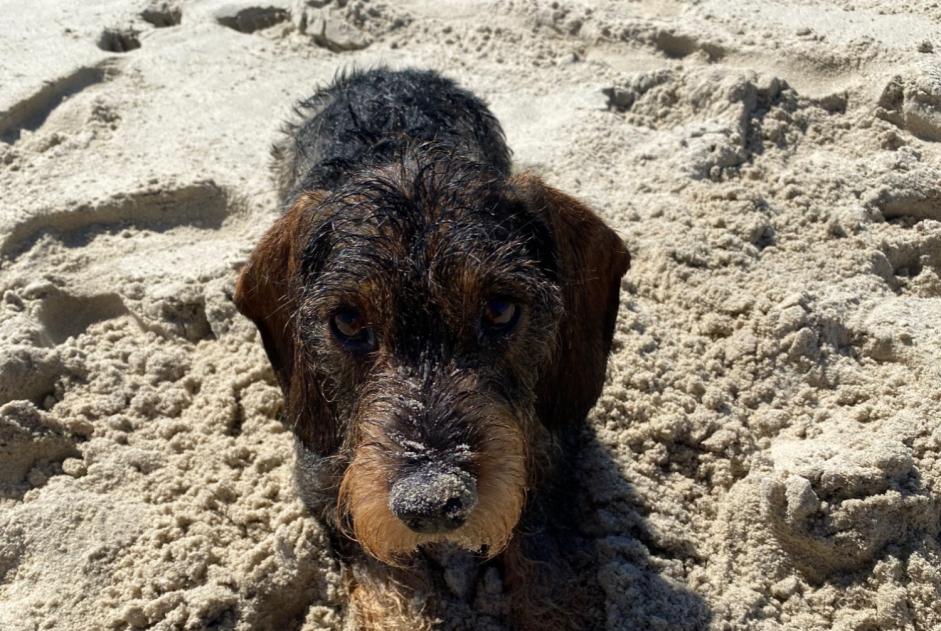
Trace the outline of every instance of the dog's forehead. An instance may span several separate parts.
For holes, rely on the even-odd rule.
[[[437,282],[467,280],[466,276],[477,276],[483,280],[512,282],[517,275],[527,282],[550,265],[551,254],[540,226],[523,205],[503,198],[496,191],[479,189],[448,191],[448,195],[410,194],[392,186],[342,198],[333,203],[325,229],[313,238],[320,241],[321,273],[331,282],[362,282],[368,279],[397,284],[435,275]]]
[[[529,238],[508,216],[501,217],[498,211],[484,212],[465,206],[441,206],[431,209],[416,204],[414,208],[394,214],[381,207],[372,212],[350,212],[343,221],[335,222],[332,246],[326,260],[327,264],[345,264],[355,260],[378,263],[385,261],[394,265],[397,272],[466,263],[482,262],[492,259],[528,258],[531,254],[527,246]],[[492,256],[499,251],[500,257]]]

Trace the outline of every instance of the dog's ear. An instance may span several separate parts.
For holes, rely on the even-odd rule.
[[[302,263],[301,256],[313,231],[316,219],[314,210],[325,196],[320,191],[305,193],[268,230],[255,248],[237,280],[234,301],[237,309],[257,325],[264,348],[284,394],[287,419],[306,446],[322,454],[333,447],[335,437],[330,416],[316,379],[297,352],[300,344],[295,318],[298,307],[297,303]]]
[[[543,183],[541,179],[531,174],[521,174],[512,178],[512,185],[523,197],[530,208],[548,229],[563,296],[563,310],[554,357],[537,385],[537,413],[548,427],[558,427],[568,423],[581,421],[596,401],[601,392],[618,310],[621,279],[630,265],[630,256],[621,238],[588,207],[572,197]]]
[[[265,350],[285,394],[290,383],[294,364],[295,332],[292,318],[296,310],[293,282],[297,277],[301,265],[300,256],[303,246],[301,242],[302,234],[309,223],[308,211],[314,200],[304,195],[268,229],[251,254],[236,283],[234,302],[239,311],[255,323],[259,331]]]

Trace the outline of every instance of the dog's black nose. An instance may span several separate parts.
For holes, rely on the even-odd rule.
[[[476,483],[472,475],[459,468],[436,465],[427,465],[398,479],[391,487],[389,501],[389,507],[393,514],[415,532],[426,534],[441,533],[454,530],[463,524],[477,504]]]

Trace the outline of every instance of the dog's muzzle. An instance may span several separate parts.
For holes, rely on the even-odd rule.
[[[390,489],[389,508],[394,515],[413,531],[424,534],[444,533],[457,529],[465,522],[477,504],[478,499],[476,483],[473,475],[456,466],[437,463],[426,463],[395,481]]]

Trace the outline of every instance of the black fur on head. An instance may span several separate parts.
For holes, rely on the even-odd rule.
[[[481,100],[452,81],[431,71],[409,69],[398,72],[380,68],[367,71],[340,73],[328,87],[319,90],[295,106],[297,121],[284,127],[283,139],[273,147],[273,165],[282,200],[290,201],[302,190],[333,190],[368,163],[390,162],[408,144],[431,142],[440,147],[450,147],[454,152],[474,161],[490,165],[497,173],[507,177],[511,171],[510,154],[500,125]]]

